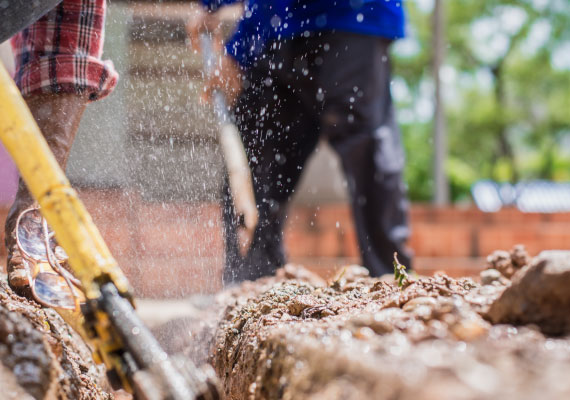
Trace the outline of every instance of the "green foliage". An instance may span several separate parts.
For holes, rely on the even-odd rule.
[[[444,84],[449,152],[449,158],[446,165],[453,201],[468,201],[470,185],[478,179],[492,179],[503,182],[529,179],[570,180],[570,68],[568,60],[560,62],[560,56],[570,48],[570,2],[563,0],[487,0],[444,0],[446,11],[446,37],[448,44],[442,77]],[[432,32],[430,1],[406,1],[409,22],[408,39],[393,46],[394,78],[393,93],[396,101],[408,159],[406,173],[411,200],[428,201],[433,197],[432,167],[432,123],[429,105],[433,95],[431,66]]]
[[[420,200],[430,200],[433,186],[433,180],[431,168],[432,163],[431,128],[431,124],[418,124],[401,125],[403,135],[405,139],[404,144],[407,156],[407,160],[405,174],[406,182],[408,182],[408,193],[411,199]]]

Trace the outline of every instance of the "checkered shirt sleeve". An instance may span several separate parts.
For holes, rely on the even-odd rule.
[[[101,99],[111,92],[117,83],[118,75],[110,61],[101,61],[104,36],[104,28],[106,4],[104,0],[63,0],[60,4],[39,20],[13,37],[11,41],[15,57],[16,65],[15,81],[24,96],[36,93],[87,93],[90,100]]]

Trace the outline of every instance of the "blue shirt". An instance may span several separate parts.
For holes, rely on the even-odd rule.
[[[337,30],[396,39],[404,36],[404,12],[401,0],[250,0],[245,2],[245,10],[243,19],[241,20],[235,33],[225,46],[227,50],[241,65],[246,67],[254,62],[256,58],[263,54],[265,45],[268,41],[286,39],[312,32]],[[201,0],[212,9],[221,5],[233,3],[239,0]]]

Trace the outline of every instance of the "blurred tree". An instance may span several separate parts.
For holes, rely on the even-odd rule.
[[[447,110],[449,157],[446,166],[453,202],[469,200],[469,187],[476,180],[485,178],[513,182],[530,179],[570,180],[570,27],[570,3],[566,0],[488,0],[483,2],[474,0],[446,1],[446,36],[448,44],[445,61],[441,73]],[[394,45],[394,70],[393,93],[398,105],[399,117],[405,140],[408,162],[406,173],[412,200],[427,201],[433,197],[432,154],[433,82],[430,70],[433,0],[415,0],[406,2],[409,18],[408,37]]]

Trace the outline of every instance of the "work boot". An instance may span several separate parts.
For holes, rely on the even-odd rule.
[[[88,102],[88,95],[82,95],[66,93],[62,94],[40,94],[28,96],[25,100],[35,120],[60,166],[65,170],[70,151],[83,113]],[[15,229],[18,216],[25,210],[33,206],[35,202],[22,179],[20,178],[16,197],[7,216],[5,226],[5,243],[8,255],[7,260],[8,284],[16,292],[29,298],[30,273],[28,272],[30,267],[20,253],[16,241]]]

